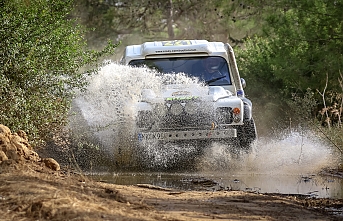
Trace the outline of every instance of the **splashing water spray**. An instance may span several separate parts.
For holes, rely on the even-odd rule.
[[[207,150],[199,167],[201,171],[210,173],[214,171],[229,171],[233,173],[248,174],[267,174],[271,175],[276,174],[290,175],[309,174],[313,174],[321,171],[323,168],[334,167],[337,163],[339,159],[335,157],[333,149],[324,142],[318,138],[315,134],[310,131],[305,131],[301,133],[297,132],[290,132],[280,139],[270,138],[261,138],[254,143],[253,150],[250,154],[243,154],[238,157],[232,157],[227,151],[225,145],[214,143],[211,148]]]
[[[107,155],[114,158],[117,164],[130,164],[134,167],[137,159],[133,157],[137,151],[135,148],[137,139],[135,135],[135,105],[141,97],[141,93],[143,89],[152,89],[156,95],[160,94],[163,83],[186,84],[194,84],[205,93],[206,89],[195,79],[189,78],[182,74],[159,75],[159,72],[144,68],[138,68],[111,63],[103,67],[98,74],[89,79],[90,83],[86,92],[78,94],[73,103],[73,109],[77,111],[80,116],[71,120],[71,128],[77,128],[80,132],[89,134],[89,138],[95,142],[105,150]],[[167,167],[168,162],[176,161],[176,158],[182,157],[185,152],[193,150],[190,148],[183,148],[173,145],[168,145],[168,151],[152,142],[143,149],[139,154],[144,154],[145,161],[149,161],[150,167]]]
[[[108,157],[113,158],[116,164],[121,165],[139,166],[140,162],[133,156],[141,154],[140,160],[149,164],[153,168],[164,168],[173,163],[177,164],[180,160],[188,161],[187,157],[192,157],[196,150],[195,146],[184,147],[172,144],[162,146],[152,142],[143,149],[136,149],[135,124],[135,104],[140,100],[142,89],[152,89],[157,96],[160,92],[164,82],[195,85],[206,94],[207,89],[194,79],[189,78],[182,74],[168,75],[160,75],[155,71],[144,68],[137,68],[111,63],[102,68],[98,74],[93,76],[89,79],[90,83],[86,92],[79,94],[73,102],[73,107],[79,114],[71,120],[71,130],[78,130],[79,133],[88,134],[90,140],[97,143]],[[315,135],[308,133],[303,134],[291,133],[281,140],[261,139],[255,143],[252,153],[234,156],[228,151],[230,144],[215,142],[207,148],[196,166],[198,170],[206,172],[222,170],[238,171],[249,173],[301,173],[314,172],[335,162],[333,158],[331,149],[317,139]]]

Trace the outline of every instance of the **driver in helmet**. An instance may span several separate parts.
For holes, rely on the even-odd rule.
[[[214,82],[223,81],[228,82],[227,78],[227,74],[221,72],[220,70],[222,69],[223,65],[221,61],[221,58],[217,57],[206,57],[208,58],[204,58],[202,61],[203,70],[202,77],[208,85],[209,84]]]
[[[210,75],[216,72],[219,72],[220,60],[218,58],[214,57],[210,57],[203,59],[202,62],[205,72]]]

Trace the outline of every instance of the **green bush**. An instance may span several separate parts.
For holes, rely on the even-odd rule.
[[[261,11],[264,19],[263,28],[263,34],[257,37],[251,37],[244,43],[244,49],[238,51],[239,67],[242,75],[247,81],[247,94],[254,97],[259,102],[267,100],[284,109],[276,112],[283,116],[288,112],[290,117],[305,121],[316,119],[319,110],[326,109],[334,106],[333,97],[326,93],[341,94],[340,74],[343,67],[342,21],[341,16],[343,5],[343,0],[333,2],[321,0],[313,0],[295,1],[281,0],[274,4],[262,5],[256,1],[249,1],[256,9]],[[329,127],[332,123],[340,125],[342,120],[336,118],[338,108],[330,108],[335,111],[335,118],[321,115],[319,121],[329,121]],[[323,88],[325,88],[325,99],[323,99]],[[340,98],[335,102],[339,104]]]
[[[322,88],[326,83],[326,77],[328,76],[329,83],[326,88],[329,90],[340,91],[340,86],[337,81],[340,72],[343,68],[343,60],[342,25],[341,12],[343,8],[343,0],[333,2],[321,0],[315,0],[293,1],[283,0],[272,6],[272,11],[264,10],[265,22],[263,27],[264,33],[261,37],[255,37],[248,40],[245,45],[247,49],[242,52],[245,62],[243,65],[247,75],[258,75],[254,78],[258,80],[266,81],[266,85],[281,89],[288,99],[295,93],[299,93],[306,94],[307,87],[314,90]],[[257,7],[260,4],[254,1]]]
[[[26,131],[35,144],[40,144],[52,137],[53,133],[57,131],[66,124],[69,109],[74,90],[82,88],[87,84],[86,77],[96,71],[100,64],[98,62],[102,56],[112,53],[116,46],[109,42],[105,49],[99,52],[86,49],[86,43],[83,37],[86,31],[73,20],[68,17],[72,9],[73,0],[6,0],[1,3],[0,32],[0,123],[4,124],[14,131],[21,129]],[[84,72],[79,70],[87,65],[94,69]]]

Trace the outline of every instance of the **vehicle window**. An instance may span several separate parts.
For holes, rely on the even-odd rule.
[[[139,67],[147,67],[155,70],[161,73],[178,73],[182,72],[191,77],[197,77],[200,81],[204,81],[207,85],[231,85],[231,81],[228,66],[226,61],[224,58],[216,56],[209,56],[205,57],[178,58],[164,58],[144,59],[134,60],[130,61],[129,65]]]

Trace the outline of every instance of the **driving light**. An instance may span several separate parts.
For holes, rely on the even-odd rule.
[[[172,104],[170,108],[170,112],[174,115],[178,115],[182,113],[183,111],[183,106],[179,103],[174,103],[176,104]]]
[[[137,127],[140,128],[150,128],[152,126],[153,122],[153,117],[151,111],[139,111],[137,116],[136,123]]]
[[[191,114],[195,114],[197,111],[198,106],[197,103],[193,102],[189,102],[185,104],[185,109],[186,113]]]

